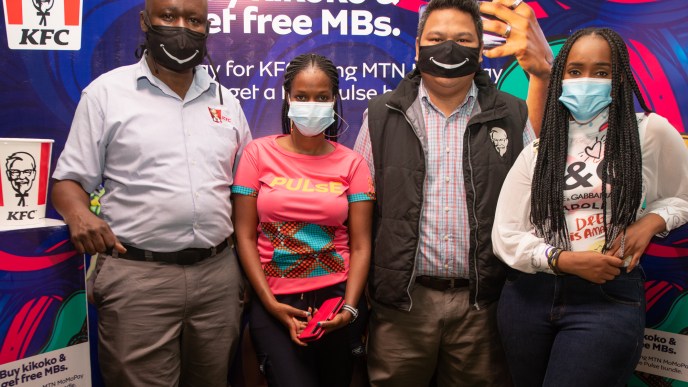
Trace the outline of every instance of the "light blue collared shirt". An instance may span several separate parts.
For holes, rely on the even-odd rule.
[[[238,101],[225,88],[223,93],[224,105],[220,105],[218,85],[201,66],[196,67],[193,82],[183,99],[151,73],[144,56],[139,63],[118,68],[97,78],[82,93],[65,147],[58,161],[53,179],[78,181],[86,192],[91,192],[103,181],[106,192],[101,199],[101,215],[121,242],[143,249],[162,252],[179,250],[191,247],[206,248],[217,245],[232,234],[230,191],[235,166],[244,147],[251,139],[249,127]]]

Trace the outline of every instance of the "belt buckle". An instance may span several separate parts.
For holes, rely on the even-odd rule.
[[[455,283],[456,279],[454,278],[450,278],[449,281],[449,288],[453,288],[455,287]]]
[[[201,260],[201,253],[197,251],[186,251],[182,250],[177,253],[177,258],[175,263],[179,265],[191,265],[196,263]]]

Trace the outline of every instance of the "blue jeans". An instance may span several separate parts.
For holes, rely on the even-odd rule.
[[[515,387],[555,386],[560,387],[572,386],[601,387],[623,386],[631,376],[639,360],[643,344],[645,316],[644,274],[641,267],[629,273],[623,273],[613,280],[601,285],[594,284],[574,275],[556,276],[547,273],[527,274],[513,271],[509,274],[499,302],[498,311],[498,325]]]

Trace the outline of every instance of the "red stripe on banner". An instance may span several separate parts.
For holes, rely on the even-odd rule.
[[[34,257],[28,256],[18,256],[4,251],[0,251],[0,271],[17,272],[24,272],[40,270],[57,265],[76,255],[76,251],[67,252],[50,256],[38,256]]]
[[[78,26],[80,17],[80,0],[64,0],[65,8],[65,26]]]
[[[42,143],[41,146],[41,156],[39,174],[39,187],[37,203],[38,205],[42,205],[46,204],[47,193],[47,189],[49,178],[49,168],[51,153],[51,143]]]
[[[14,317],[6,333],[4,342],[0,351],[0,364],[18,360],[23,358],[34,335],[36,330],[49,306],[53,301],[49,296],[41,296],[40,298],[32,300],[26,303]]]
[[[682,248],[676,247],[664,246],[657,244],[651,243],[647,248],[645,254],[657,257],[670,259],[673,258],[682,258],[688,256],[688,248]]]
[[[415,12],[418,12],[421,5],[427,4],[427,1],[419,0],[401,0],[395,5],[398,7],[407,10]]]
[[[22,4],[22,0],[6,0],[6,9],[8,24],[23,24]]]
[[[535,14],[536,18],[540,19],[549,17],[549,16],[542,6],[536,1],[531,1],[533,2],[526,2],[526,4],[530,6],[533,10]]]
[[[570,8],[571,7],[559,1],[557,1],[555,2],[565,10],[569,10]]]

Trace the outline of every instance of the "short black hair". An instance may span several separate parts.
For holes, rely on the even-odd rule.
[[[478,1],[474,0],[430,0],[420,18],[417,34],[417,38],[420,39],[424,30],[425,25],[431,12],[438,10],[453,9],[469,14],[473,20],[480,45],[481,47],[483,44],[483,26]]]

